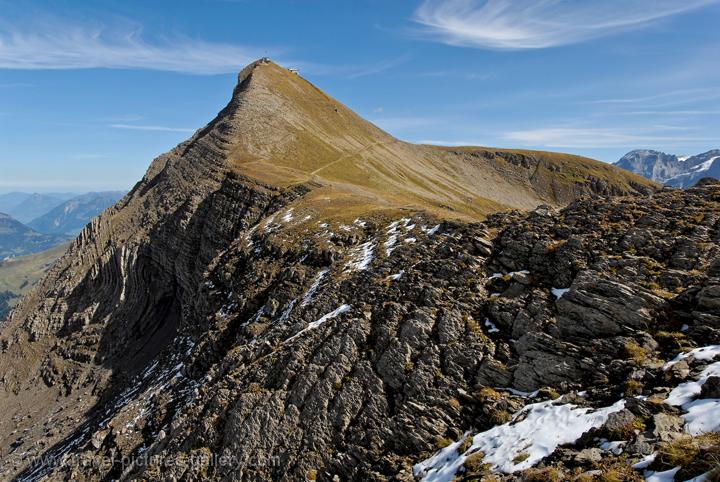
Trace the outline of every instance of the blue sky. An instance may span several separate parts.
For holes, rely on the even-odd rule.
[[[393,134],[407,141],[542,149],[576,153],[611,162],[633,148],[652,148],[678,154],[693,154],[720,147],[720,0],[505,0],[329,1],[178,0],[0,1],[0,190],[71,191],[129,189],[143,174],[152,159],[184,139],[207,122],[226,104],[241,66],[266,54],[288,67],[300,67],[303,76]]]

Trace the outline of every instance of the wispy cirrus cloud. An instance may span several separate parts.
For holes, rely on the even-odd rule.
[[[662,19],[716,3],[717,0],[497,0],[424,0],[412,18],[424,27],[423,33],[446,44],[491,49],[530,49],[545,48],[572,44],[636,28],[644,27]]]
[[[182,35],[150,39],[145,36],[141,25],[124,18],[113,18],[110,25],[100,22],[77,23],[54,17],[39,15],[29,23],[0,20],[0,69],[12,69],[35,70],[105,68],[144,69],[199,74],[217,74],[235,72],[243,65],[261,56],[261,49],[238,45],[193,39]]]
[[[196,129],[188,128],[175,127],[155,125],[142,125],[128,124],[114,123],[107,126],[114,129],[131,130],[147,131],[164,132],[173,132],[190,133],[195,132]]]
[[[612,115],[637,116],[695,116],[716,115],[720,115],[720,110],[700,109],[695,110],[645,110],[621,112],[617,113],[612,113]]]
[[[614,127],[610,128],[600,127],[562,127],[557,127],[530,129],[506,132],[502,135],[504,139],[526,146],[557,148],[572,148],[577,149],[637,146],[661,143],[665,145],[676,144],[688,144],[714,142],[715,139],[708,137],[688,135],[693,128],[668,126],[657,126],[645,128],[629,127]]]
[[[684,89],[665,92],[653,95],[634,97],[611,98],[583,101],[584,104],[605,104],[609,105],[646,104],[664,106],[685,104],[710,100],[720,97],[716,88],[696,88],[694,89]]]

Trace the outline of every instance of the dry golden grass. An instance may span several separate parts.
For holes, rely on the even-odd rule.
[[[625,344],[623,348],[623,353],[625,357],[630,359],[638,363],[640,363],[648,359],[649,351],[632,341]]]
[[[522,472],[522,480],[526,482],[559,482],[566,479],[562,472],[557,469],[552,467],[546,468],[534,468],[528,469]]]
[[[711,432],[695,436],[688,436],[672,441],[663,443],[660,447],[655,463],[660,467],[666,469],[682,466],[678,479],[685,480],[707,472],[720,466],[720,433]]]
[[[17,258],[11,261],[0,263],[0,292],[9,291],[19,295],[23,295],[29,291],[36,282],[44,276],[47,271],[58,258],[64,254],[68,247],[66,243],[47,250],[34,254]]]
[[[273,63],[248,68],[241,76],[246,79],[236,94],[237,103],[242,105],[233,116],[239,126],[229,158],[239,172],[267,183],[283,187],[301,183],[315,183],[326,186],[325,195],[333,202],[323,204],[321,209],[337,212],[342,204],[351,204],[355,210],[401,209],[426,211],[442,218],[469,220],[478,220],[490,213],[512,208],[529,209],[539,204],[562,204],[572,199],[575,185],[588,183],[590,179],[603,179],[620,189],[630,190],[632,184],[650,186],[651,182],[598,161],[571,155],[545,152],[467,147],[449,148],[410,144],[397,139],[361,118],[345,106],[300,77]],[[530,157],[536,166],[526,167],[514,165],[504,158],[505,154]],[[348,200],[358,196],[358,203]]]
[[[471,473],[475,474],[480,473],[489,472],[490,468],[490,464],[485,464],[484,461],[485,454],[482,452],[477,452],[467,457],[463,464],[466,473]]]

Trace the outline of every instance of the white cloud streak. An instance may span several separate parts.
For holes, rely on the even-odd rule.
[[[124,124],[120,124],[116,123],[114,124],[109,124],[108,127],[116,129],[131,130],[149,131],[162,132],[173,132],[190,133],[195,132],[196,129],[153,125],[144,125]]]
[[[6,21],[0,21],[0,69],[46,70],[55,69],[84,69],[93,68],[144,69],[199,74],[216,74],[236,72],[245,64],[260,56],[260,50],[232,44],[210,42],[179,36],[151,41],[144,37],[141,26],[125,19],[115,21],[111,28],[98,23],[88,24],[71,23],[57,18],[38,17],[28,27]]]
[[[719,97],[717,89],[711,88],[699,88],[697,89],[686,89],[671,91],[649,96],[604,99],[585,101],[581,103],[588,104],[606,104],[610,105],[637,104],[666,106],[702,102],[715,99]]]
[[[635,146],[661,143],[665,145],[672,144],[687,144],[713,142],[717,139],[682,135],[669,135],[667,131],[684,131],[690,129],[658,126],[654,129],[612,128],[583,128],[561,127],[531,129],[507,132],[503,135],[504,139],[526,146],[557,148],[598,148]]]
[[[644,27],[665,18],[716,3],[720,0],[464,0],[425,0],[415,12],[414,20],[423,26],[425,34],[446,44],[489,49],[538,49],[572,44],[633,29]]]

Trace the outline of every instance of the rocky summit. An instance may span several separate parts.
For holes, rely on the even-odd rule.
[[[297,75],[265,59],[244,69],[228,106],[188,140],[154,161],[143,179],[122,200],[88,225],[47,275],[16,307],[0,333],[0,480],[320,480],[324,481],[577,480],[640,480],[655,473],[684,480],[713,472],[720,450],[720,184],[708,179],[685,191],[666,188],[607,164],[563,154],[472,147],[450,148],[407,144],[378,129]]]

